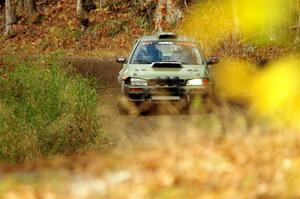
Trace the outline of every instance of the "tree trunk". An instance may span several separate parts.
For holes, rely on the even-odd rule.
[[[164,30],[165,28],[170,29],[170,27],[171,27],[177,24],[177,22],[181,19],[182,15],[182,13],[177,3],[173,0],[159,0],[156,8],[155,15],[155,30],[153,31],[158,31],[160,32]]]
[[[164,19],[166,15],[166,0],[159,0],[157,5],[156,12],[155,23],[155,27],[154,31],[162,32],[163,30],[163,25]]]
[[[7,37],[11,37],[13,35],[12,28],[12,24],[14,24],[16,19],[16,15],[12,1],[13,0],[6,0],[5,3],[5,15],[6,19],[5,28],[5,36]]]
[[[32,16],[35,12],[35,0],[24,0],[24,5],[29,16]]]
[[[187,9],[188,7],[188,5],[186,0],[184,0],[184,4]]]
[[[289,3],[288,19],[288,27],[290,27],[292,26],[293,22],[293,10],[295,5],[293,0],[290,0]],[[289,37],[291,35],[291,31],[290,28],[288,28],[288,33]]]
[[[300,13],[299,11],[298,21],[296,33],[296,37],[294,42],[295,44],[299,44],[300,40]]]
[[[104,0],[99,0],[99,8],[102,9],[103,3],[102,1]]]
[[[83,13],[83,0],[77,0],[77,8],[76,6],[77,10],[77,15],[81,17]]]

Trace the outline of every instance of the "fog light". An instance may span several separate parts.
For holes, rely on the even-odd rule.
[[[202,79],[191,79],[193,80],[188,80],[186,85],[189,86],[198,86],[203,85],[203,83]]]

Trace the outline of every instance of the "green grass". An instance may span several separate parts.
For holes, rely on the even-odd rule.
[[[0,78],[0,161],[16,162],[35,159],[36,157],[53,155],[58,154],[71,154],[86,147],[95,141],[95,137],[102,134],[99,128],[98,120],[96,111],[97,107],[97,98],[96,89],[91,87],[90,80],[84,78],[78,75],[70,75],[70,68],[63,65],[62,58],[58,53],[53,55],[21,62],[16,62],[12,69],[12,61],[10,58],[10,67],[2,66]]]

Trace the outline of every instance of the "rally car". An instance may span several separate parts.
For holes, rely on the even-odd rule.
[[[219,61],[215,56],[206,60],[200,43],[196,40],[187,36],[181,36],[174,33],[158,33],[153,35],[148,35],[140,37],[134,44],[133,49],[128,58],[122,57],[117,58],[117,62],[123,64],[123,67],[119,73],[118,77],[118,81],[121,87],[121,92],[124,97],[130,101],[138,104],[143,102],[147,103],[176,102],[183,102],[188,106],[195,96],[199,96],[209,98],[212,94],[213,80],[212,82],[211,71],[209,65],[215,64]]]

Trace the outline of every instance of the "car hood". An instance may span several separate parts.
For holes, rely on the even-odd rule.
[[[204,65],[184,65],[183,64],[181,68],[155,68],[148,64],[142,65],[144,64],[129,64],[124,71],[120,75],[124,76],[140,78],[145,79],[151,79],[161,77],[178,77],[181,79],[190,79],[206,77],[207,75],[206,70],[206,66]]]

